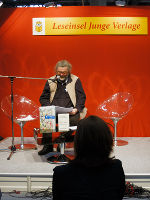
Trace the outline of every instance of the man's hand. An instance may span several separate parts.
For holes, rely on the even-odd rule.
[[[77,108],[73,108],[73,110],[68,114],[73,115],[74,115],[78,112]]]

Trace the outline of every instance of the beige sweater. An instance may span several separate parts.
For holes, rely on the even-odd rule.
[[[68,83],[66,86],[67,91],[74,106],[75,108],[76,106],[76,98],[75,85],[78,78],[78,77],[72,74],[69,76],[71,76],[72,82]],[[55,76],[50,77],[51,80],[48,80],[49,85],[50,89],[50,94],[51,92],[50,99],[50,103],[52,102],[56,92],[57,88],[57,83],[52,81],[52,79],[55,79]],[[85,107],[80,113],[80,117],[81,119],[84,118],[87,112],[87,110]]]

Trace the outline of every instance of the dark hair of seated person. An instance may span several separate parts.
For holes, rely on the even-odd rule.
[[[86,167],[101,167],[112,162],[113,158],[110,158],[110,154],[112,150],[113,146],[113,137],[111,132],[106,122],[102,119],[96,116],[90,115],[92,116],[90,116],[79,121],[77,128],[77,129],[74,140],[74,146],[75,156],[74,160],[70,161],[72,164],[76,164],[85,166]]]

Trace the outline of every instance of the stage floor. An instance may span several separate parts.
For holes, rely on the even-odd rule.
[[[48,163],[46,158],[53,154],[51,153],[43,156],[39,156],[38,152],[43,146],[37,146],[37,150],[17,150],[8,161],[7,159],[10,154],[10,150],[7,149],[12,143],[12,138],[6,138],[0,142],[0,188],[4,191],[11,191],[15,189],[19,189],[21,191],[27,191],[29,192],[33,190],[42,189],[46,188],[50,186],[51,187],[52,178],[53,172],[53,168],[58,164],[52,164]],[[122,162],[126,177],[126,180],[133,182],[133,183],[148,189],[150,188],[150,137],[126,137],[122,138],[117,138],[128,142],[128,144],[123,146],[114,146],[114,150],[112,154],[117,158],[121,160]],[[34,138],[24,138],[25,144],[36,144]],[[15,145],[21,143],[20,138],[15,138]],[[73,149],[66,149],[67,153],[73,154]]]

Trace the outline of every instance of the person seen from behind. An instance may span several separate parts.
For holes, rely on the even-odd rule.
[[[125,176],[121,161],[110,156],[113,149],[113,139],[112,134],[107,124],[101,118],[92,115],[79,121],[76,132],[74,140],[74,144],[75,158],[66,165],[58,166],[54,167],[53,180],[53,200],[122,200],[124,195],[125,187]]]

